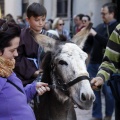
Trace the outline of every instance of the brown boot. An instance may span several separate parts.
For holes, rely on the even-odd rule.
[[[112,120],[112,117],[110,116],[106,116],[105,115],[104,120]]]

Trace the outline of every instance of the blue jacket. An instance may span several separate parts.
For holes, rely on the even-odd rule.
[[[24,88],[21,81],[16,75],[17,74],[13,73],[7,78],[4,78],[0,77],[0,120],[35,120],[35,116],[32,109],[31,108],[28,103],[34,96],[36,94],[36,90],[35,87],[36,83],[35,82],[31,84],[29,84]],[[6,81],[8,80],[10,81],[19,87],[23,92],[23,93],[21,92],[14,86],[8,82]]]

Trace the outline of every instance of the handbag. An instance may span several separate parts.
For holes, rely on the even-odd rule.
[[[120,101],[120,74],[113,74],[110,78],[110,80],[108,80],[108,86],[110,86],[112,93],[116,101]]]

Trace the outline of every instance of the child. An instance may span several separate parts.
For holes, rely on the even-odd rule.
[[[41,34],[44,34],[55,39],[57,39],[57,37],[49,33],[42,29],[44,26],[47,12],[46,11],[45,7],[38,3],[34,3],[30,5],[27,10],[27,20],[29,23],[29,28],[26,28],[22,29],[20,39],[21,37],[20,44],[20,45],[18,49],[18,54],[19,54],[17,58],[16,59],[16,64],[15,71],[18,77],[22,80],[23,84],[24,85],[25,85],[32,82],[38,75],[40,71],[38,70],[39,68],[39,61],[38,59],[40,55],[41,49],[38,44],[37,44],[33,38],[30,33],[30,30],[35,30],[33,31],[37,32]]]

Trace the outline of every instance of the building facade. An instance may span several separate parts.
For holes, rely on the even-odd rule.
[[[100,10],[102,5],[108,2],[115,2],[120,4],[119,0],[0,0],[0,6],[4,15],[11,13],[14,17],[14,19],[16,19],[18,15],[19,16],[25,15],[25,12],[28,5],[34,2],[38,2],[42,4],[46,7],[47,11],[47,19],[51,18],[52,19],[56,18],[57,17],[62,17],[65,21],[65,26],[69,31],[72,24],[73,16],[78,14],[80,13],[87,14],[91,16],[91,19],[94,24],[94,27],[102,21],[101,18],[100,14]]]

